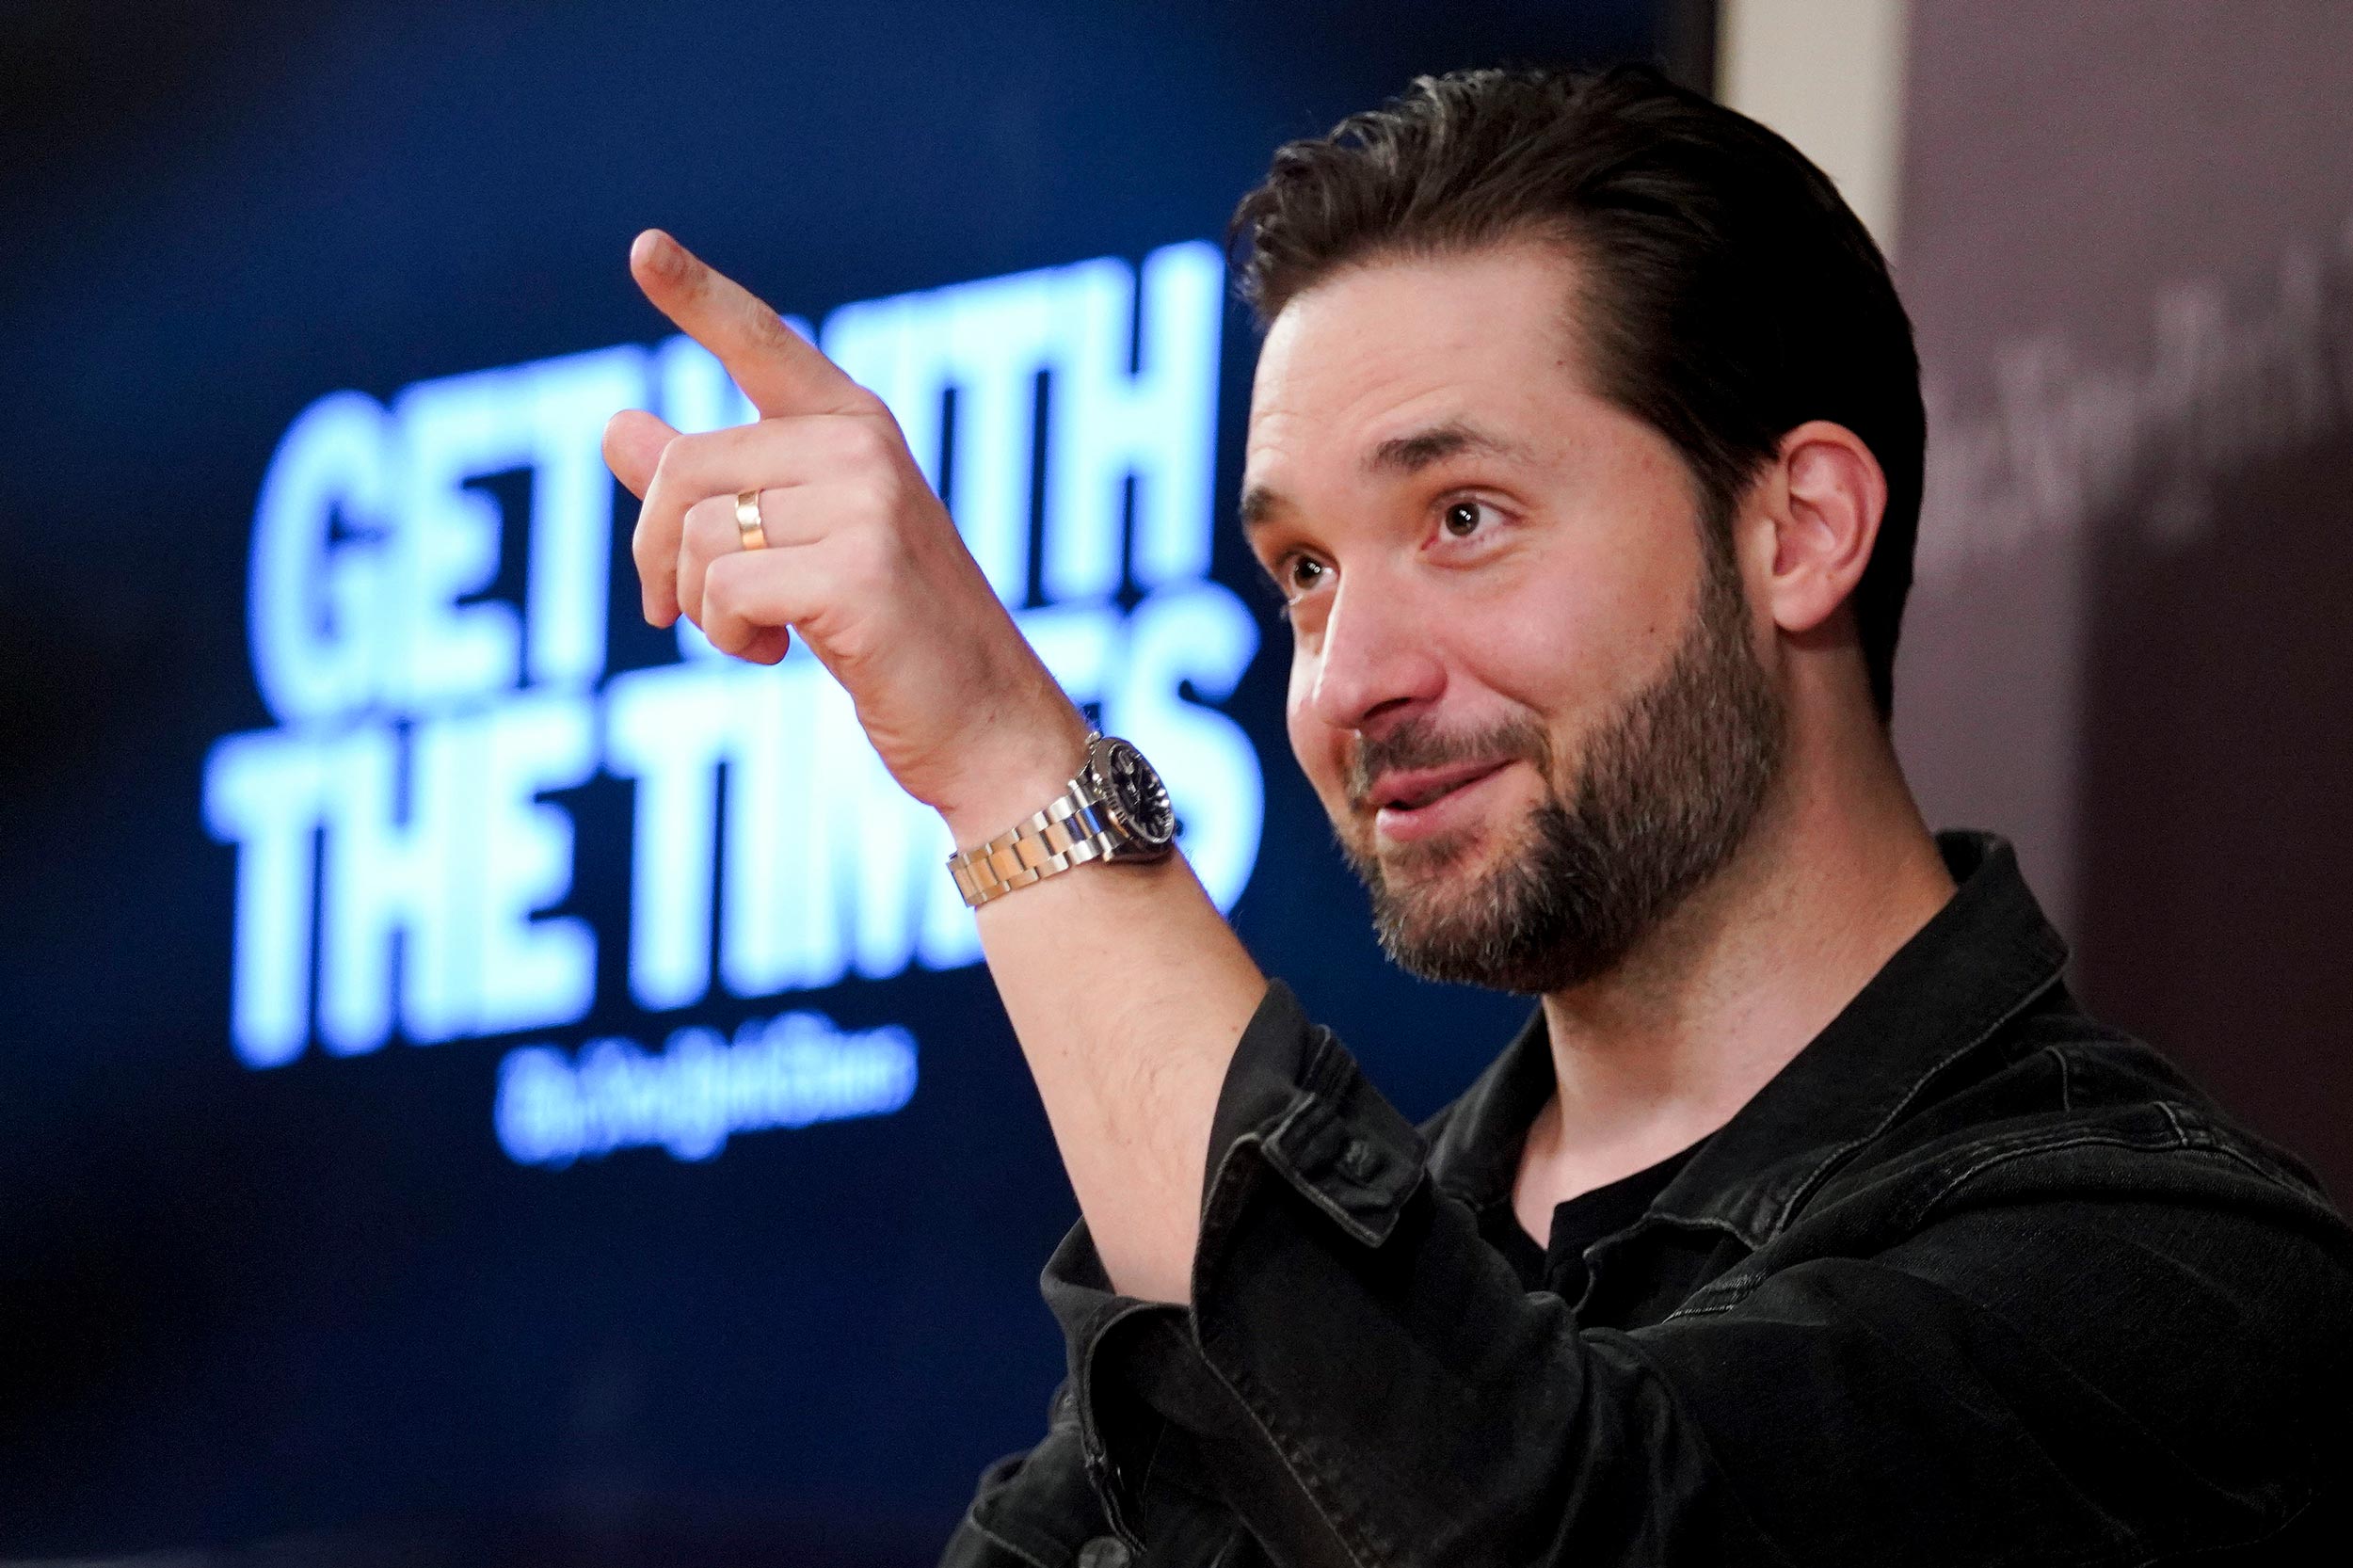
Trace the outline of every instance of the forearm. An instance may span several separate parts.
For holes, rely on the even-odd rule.
[[[683,436],[645,411],[624,410],[608,424],[604,450],[616,476],[645,501],[632,544],[651,624],[692,618],[723,651],[774,664],[797,637],[853,697],[862,728],[901,787],[940,810],[960,847],[983,843],[1062,792],[1085,757],[1085,723],[1016,628],[883,405],[785,325],[771,308],[651,230],[632,246],[632,269],[652,300],[716,356],[763,416],[755,425]],[[1265,983],[1180,858],[1154,865],[1086,865],[984,906],[978,923],[992,969],[1034,1075],[1079,1198],[1114,1282],[1139,1296],[1186,1299],[1212,1116],[1227,1062]]]
[[[1120,1291],[1144,1299],[1181,1302],[1188,1299],[1212,1116],[1234,1048],[1266,989],[1260,972],[1178,854],[1156,863],[1088,864],[995,899],[977,912],[988,964],[1040,1093],[1069,1176],[1107,1272]],[[1084,752],[1081,740],[1032,776],[950,816],[959,844],[982,841],[1061,792]]]

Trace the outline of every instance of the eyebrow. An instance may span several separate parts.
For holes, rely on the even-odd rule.
[[[1363,466],[1369,472],[1387,472],[1411,475],[1456,456],[1473,455],[1517,458],[1526,456],[1525,447],[1461,421],[1449,421],[1381,441],[1367,455]]]
[[[1272,523],[1276,513],[1288,508],[1289,504],[1279,493],[1265,486],[1252,486],[1244,492],[1239,507],[1241,525],[1245,534],[1255,533]]]
[[[1529,454],[1525,446],[1460,421],[1448,421],[1380,441],[1366,454],[1361,466],[1369,472],[1413,475],[1455,456],[1476,455],[1524,460]],[[1289,507],[1287,499],[1267,487],[1254,486],[1245,491],[1240,504],[1240,520],[1244,533],[1256,532],[1273,521],[1276,514]]]

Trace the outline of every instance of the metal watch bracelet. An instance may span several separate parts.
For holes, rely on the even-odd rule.
[[[1019,824],[975,848],[951,856],[948,867],[967,905],[974,907],[1049,876],[1094,860],[1130,862],[1156,860],[1172,854],[1179,828],[1163,781],[1129,741],[1090,732],[1085,759],[1060,796]]]
[[[974,849],[959,852],[949,858],[948,867],[968,906],[975,907],[1052,874],[1104,856],[1119,840],[1106,824],[1100,803],[1080,799],[1081,783],[1074,779],[1072,787],[1040,811]]]

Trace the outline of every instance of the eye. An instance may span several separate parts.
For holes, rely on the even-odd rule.
[[[1452,501],[1446,505],[1441,517],[1441,525],[1449,536],[1457,538],[1467,538],[1480,531],[1482,522],[1496,515],[1496,509],[1485,503],[1467,499]]]
[[[1332,569],[1328,564],[1301,552],[1286,552],[1267,565],[1265,582],[1278,600],[1274,613],[1284,621],[1291,621],[1294,611],[1304,600],[1322,587]]]

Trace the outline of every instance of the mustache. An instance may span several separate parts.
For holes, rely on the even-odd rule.
[[[1476,730],[1447,731],[1428,718],[1405,721],[1376,738],[1358,738],[1347,760],[1343,782],[1353,809],[1369,810],[1373,784],[1383,775],[1396,771],[1432,769],[1465,763],[1503,762],[1521,759],[1534,762],[1543,777],[1551,777],[1551,745],[1542,728],[1528,718],[1509,720]]]

